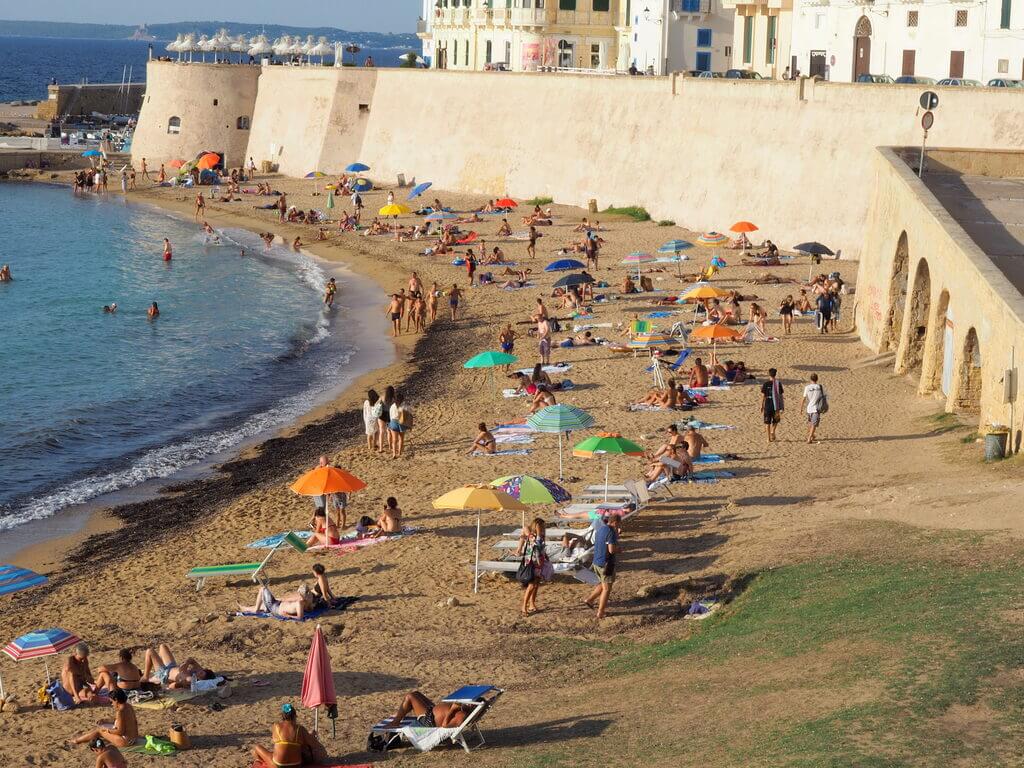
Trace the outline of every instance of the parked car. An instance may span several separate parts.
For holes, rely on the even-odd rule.
[[[902,76],[895,79],[895,84],[927,85],[935,85],[937,81],[933,78],[920,76]]]
[[[725,72],[724,77],[727,79],[764,79],[759,73],[750,70],[736,69],[730,69]]]
[[[1001,78],[991,79],[987,84],[990,87],[1021,88],[1024,88],[1024,81],[1015,79]]]
[[[707,79],[722,78],[726,76],[720,72],[705,71],[701,71],[695,76],[702,79]]]
[[[886,84],[893,84],[894,82],[893,77],[883,74],[862,74],[857,77],[856,82],[859,83]]]
[[[952,86],[975,87],[982,87],[982,83],[976,80],[960,78],[945,78],[938,81],[937,85],[942,86]]]

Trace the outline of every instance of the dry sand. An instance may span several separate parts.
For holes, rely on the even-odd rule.
[[[537,616],[519,618],[517,585],[501,577],[483,577],[479,595],[472,594],[473,514],[432,510],[431,499],[459,485],[522,472],[551,477],[557,473],[556,437],[538,435],[529,457],[467,458],[475,424],[523,418],[527,400],[497,398],[485,374],[461,369],[468,356],[496,347],[499,324],[527,319],[537,296],[549,296],[554,276],[541,271],[584,212],[555,205],[556,225],[542,230],[531,290],[507,291],[493,286],[469,289],[467,316],[453,324],[442,315],[426,334],[398,339],[399,363],[368,376],[305,423],[222,467],[222,472],[150,502],[115,510],[121,533],[94,535],[56,568],[48,586],[4,598],[0,635],[4,640],[38,627],[61,625],[91,642],[94,666],[113,659],[120,647],[140,648],[159,640],[235,678],[234,694],[217,713],[201,703],[139,716],[142,731],[164,735],[172,721],[187,725],[197,749],[179,756],[177,766],[242,767],[252,743],[267,743],[278,705],[297,698],[313,625],[229,617],[238,602],[253,599],[252,584],[213,582],[197,595],[184,573],[195,565],[249,560],[244,544],[266,534],[306,525],[312,506],[287,488],[322,453],[367,481],[369,488],[355,497],[349,515],[373,514],[394,494],[419,534],[342,557],[279,552],[268,570],[275,590],[289,589],[308,578],[313,561],[325,564],[335,592],[361,598],[345,612],[324,616],[340,701],[337,739],[326,739],[330,752],[344,762],[362,762],[367,728],[415,687],[437,697],[465,683],[493,683],[509,690],[487,720],[490,748],[469,759],[451,752],[397,757],[401,764],[526,765],[528,752],[569,745],[584,757],[599,739],[613,740],[625,756],[638,746],[634,721],[642,715],[701,726],[684,704],[659,706],[641,678],[629,692],[592,677],[588,659],[550,652],[560,638],[657,640],[688,632],[676,595],[637,596],[641,588],[698,576],[727,577],[831,551],[841,537],[839,521],[851,518],[893,519],[923,526],[1021,530],[1021,523],[998,501],[1022,490],[1019,476],[977,464],[976,451],[938,433],[929,417],[941,410],[938,402],[916,397],[909,381],[876,364],[851,331],[854,296],[846,298],[841,334],[819,337],[809,321],[798,321],[792,338],[719,349],[720,358],[743,359],[752,370],[779,367],[789,398],[777,445],[765,445],[755,384],[715,393],[693,416],[739,428],[706,433],[713,450],[741,455],[726,467],[738,476],[714,485],[677,485],[678,499],[654,505],[628,524],[609,618],[600,623],[580,603],[588,588],[570,579],[542,587]],[[576,389],[557,398],[592,412],[599,424],[656,449],[672,414],[627,412],[624,405],[650,388],[644,360],[598,348],[556,349],[553,358],[571,363]],[[423,244],[332,233],[330,242],[311,245],[314,252],[376,279],[384,292],[401,288],[414,268],[428,285],[465,284],[465,272],[444,258],[415,256]],[[39,710],[0,718],[0,760],[10,765],[85,765],[90,757],[59,746],[104,713],[83,709],[65,714]],[[401,461],[366,453],[358,411],[366,386],[403,388],[417,418]],[[601,216],[606,241],[597,277],[617,286],[624,273],[619,258],[695,232]],[[254,212],[248,195],[241,203],[207,205],[211,222],[313,239],[314,228],[280,225],[272,212]],[[759,269],[741,267],[737,252],[725,251],[729,265],[714,284],[760,295],[771,312],[770,332],[782,334],[774,308],[798,286],[752,286],[747,282]],[[805,444],[799,402],[803,381],[817,370],[832,400],[817,446]],[[6,687],[27,701],[41,680],[42,663],[0,661]],[[652,295],[634,295],[596,306],[596,322],[620,323],[651,309]],[[570,490],[603,479],[603,462],[569,458]],[[192,194],[155,188],[132,196],[190,213]],[[518,523],[518,516],[483,515],[484,551]],[[523,264],[526,243],[496,241],[497,219],[470,227]],[[300,207],[321,206],[307,182],[273,179]],[[612,459],[612,479],[633,478],[640,468],[636,459]],[[802,258],[771,273],[806,280],[809,265]],[[684,270],[693,273],[708,263],[713,249],[694,248]],[[656,288],[677,292],[674,266],[653,274]],[[536,344],[523,337],[515,347],[524,366],[536,361]],[[481,204],[480,198],[437,193],[457,210]],[[856,263],[825,263],[852,282]],[[52,560],[43,550],[15,559],[29,565]],[[369,211],[383,205],[383,191],[365,195]]]

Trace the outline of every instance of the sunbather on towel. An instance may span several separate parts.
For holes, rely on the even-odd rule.
[[[467,454],[471,454],[478,452],[488,454],[494,454],[496,450],[496,440],[493,434],[487,428],[486,423],[482,422],[478,424],[478,433],[472,445]]]
[[[297,713],[292,703],[286,703],[281,708],[281,719],[272,727],[271,736],[273,744],[272,751],[259,746],[253,748],[252,753],[255,758],[269,768],[273,766],[285,768],[322,763],[327,760],[326,750],[316,737],[308,732],[303,726],[297,724]]]
[[[179,665],[169,647],[162,642],[154,652],[150,647],[146,649],[143,674],[143,678],[153,683],[171,689],[188,689],[194,680],[209,680],[217,676],[212,670],[205,668],[191,656]]]
[[[402,509],[398,506],[396,497],[387,497],[384,509],[380,517],[378,518],[374,527],[370,529],[369,535],[375,537],[385,535],[396,534],[402,532]]]
[[[111,702],[115,715],[114,723],[102,723],[96,728],[90,730],[78,736],[72,740],[72,744],[94,743],[99,739],[116,747],[124,747],[133,745],[139,735],[138,725],[134,709],[128,702],[127,695],[123,691],[115,689],[111,694]]]
[[[682,441],[678,446],[667,446],[667,450],[648,465],[648,470],[645,477],[648,482],[655,482],[663,477],[669,481],[683,478],[692,472],[692,464],[687,451],[688,447],[686,441]]]
[[[137,690],[141,687],[142,679],[142,671],[132,663],[132,652],[127,649],[122,649],[119,653],[119,662],[99,667],[96,676],[96,683],[99,688],[105,688],[112,691],[115,687],[124,690]]]
[[[422,727],[454,728],[461,725],[471,710],[468,706],[448,703],[435,704],[420,691],[414,691],[406,695],[393,720],[389,723],[389,727],[398,727],[401,723],[402,719],[411,713],[416,717]]]
[[[337,525],[333,521],[328,519],[325,511],[322,507],[318,507],[314,512],[313,533],[307,542],[308,546],[332,546],[336,545],[340,542]]]
[[[256,603],[252,606],[237,605],[240,613],[268,613],[278,618],[289,618],[302,620],[307,609],[305,597],[288,594],[285,599],[276,599],[266,584],[262,582],[257,595]]]
[[[88,663],[89,649],[87,643],[79,642],[74,647],[71,654],[67,657],[61,672],[61,682],[63,687],[72,697],[76,704],[87,703],[93,701],[95,697],[95,681]]]

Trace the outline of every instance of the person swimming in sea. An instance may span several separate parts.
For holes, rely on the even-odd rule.
[[[116,313],[117,309],[117,303],[112,303],[109,305],[103,305],[103,312],[109,314]]]
[[[153,301],[147,312],[147,317],[151,320],[155,319],[159,317],[160,313],[157,302]]]
[[[10,268],[8,264],[4,264],[0,269],[0,282],[9,282],[13,281],[13,279]]]
[[[173,256],[172,252],[172,248],[169,239],[164,238],[163,243],[164,243],[163,252],[163,260],[167,262],[171,261]]]

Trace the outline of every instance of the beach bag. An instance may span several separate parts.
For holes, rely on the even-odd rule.
[[[551,581],[554,575],[554,570],[552,562],[546,557],[544,557],[540,572],[541,579],[546,582]]]
[[[168,741],[178,750],[187,750],[191,748],[192,744],[189,736],[184,726],[180,724],[173,724],[170,728],[168,734]]]
[[[413,413],[408,409],[402,408],[399,413],[399,424],[405,429],[411,429],[413,426]]]
[[[64,688],[59,680],[55,680],[46,687],[46,693],[49,698],[50,704],[52,708],[58,711],[66,711],[72,709],[75,705],[73,697]]]
[[[517,571],[516,576],[517,581],[522,585],[525,586],[529,585],[534,579],[534,567],[531,561],[524,557]]]
[[[829,409],[829,405],[827,396],[822,386],[818,407],[818,413],[823,414],[827,413]]]

